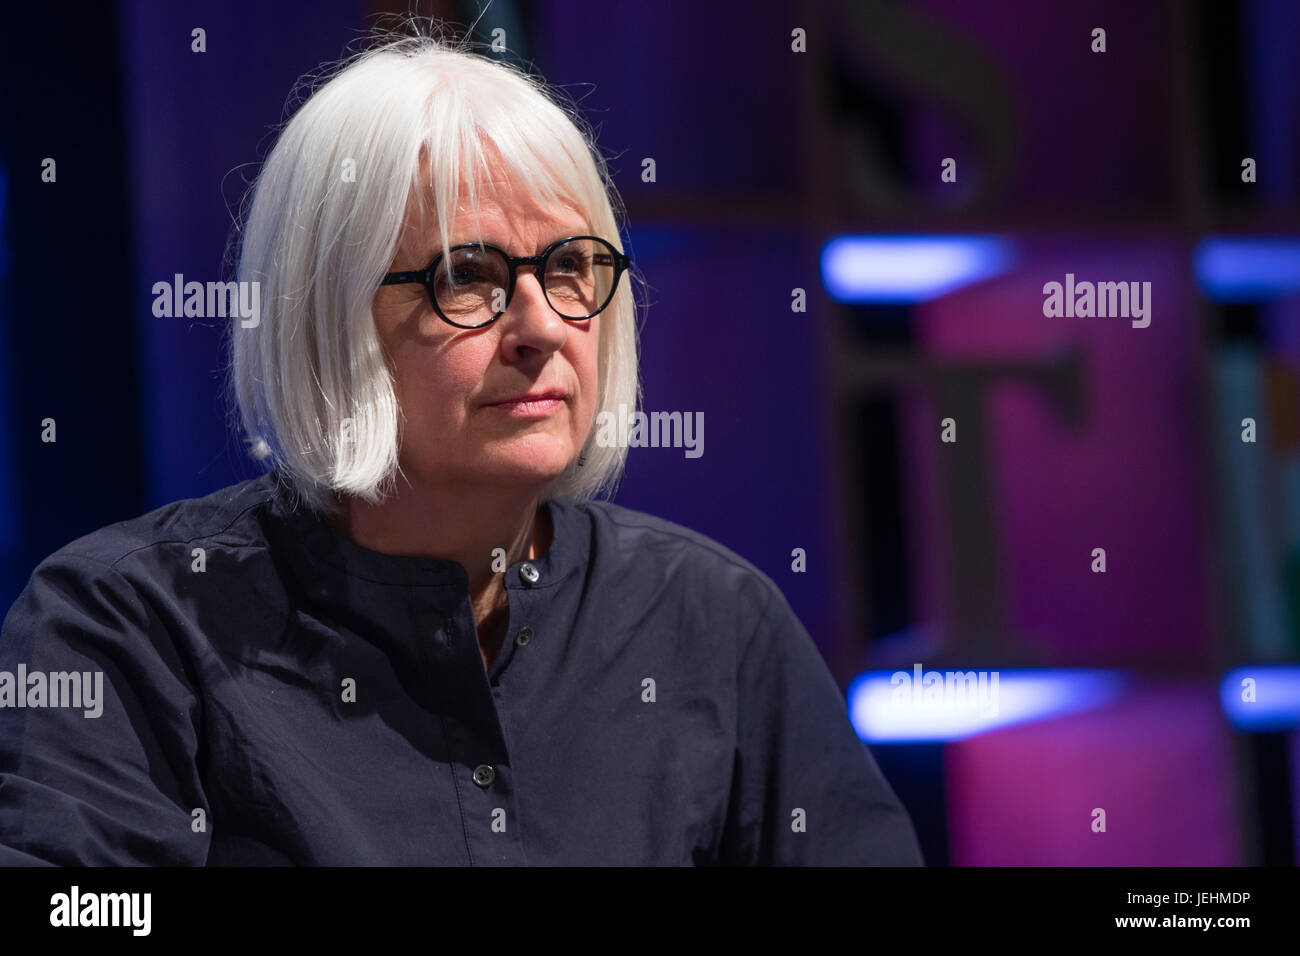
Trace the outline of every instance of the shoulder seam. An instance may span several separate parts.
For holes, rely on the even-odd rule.
[[[177,538],[153,541],[130,550],[116,558],[110,564],[83,554],[78,556],[97,562],[117,571],[117,565],[136,553],[167,544],[189,543],[214,537],[227,531],[249,512],[261,506],[265,502],[254,502],[243,509],[220,528],[207,533],[184,539]]]
[[[714,541],[696,531],[686,534],[673,528],[655,527],[651,523],[637,524],[620,521],[615,515],[607,513],[606,517],[613,524],[626,528],[639,528],[648,530],[702,547],[734,567],[766,577],[765,573],[750,561],[719,542]],[[653,519],[667,523],[666,519]]]
[[[134,605],[142,612],[141,616],[144,621],[148,622],[153,615],[152,609],[144,600],[134,582],[115,567],[117,562],[108,563],[96,557],[71,550],[62,549],[41,562],[38,570],[56,556],[60,554],[94,564],[108,571],[121,582]]]
[[[759,617],[757,622],[751,631],[739,659],[738,663],[743,663],[744,657],[748,654],[757,635],[766,623],[779,590],[769,589],[768,598]]]

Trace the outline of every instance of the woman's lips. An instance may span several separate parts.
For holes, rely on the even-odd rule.
[[[497,411],[511,418],[537,419],[544,418],[552,414],[565,404],[565,398],[558,393],[545,393],[534,397],[524,396],[519,398],[491,404],[484,407]]]

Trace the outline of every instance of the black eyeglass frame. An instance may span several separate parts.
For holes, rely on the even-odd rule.
[[[480,242],[463,243],[449,248],[448,254],[464,249],[490,250],[501,256],[508,265],[509,282],[503,308],[486,321],[475,325],[463,325],[448,318],[438,305],[433,283],[437,268],[445,253],[439,252],[425,269],[385,273],[380,285],[418,283],[423,285],[429,300],[436,313],[445,322],[460,329],[476,329],[485,327],[498,320],[510,306],[516,286],[516,271],[519,266],[530,265],[540,270],[546,261],[559,247],[576,240],[587,239],[602,243],[612,252],[615,272],[607,299],[596,309],[585,316],[573,317],[565,315],[558,310],[547,295],[544,272],[538,276],[548,306],[566,321],[585,321],[604,311],[612,301],[622,275],[631,265],[631,258],[618,251],[614,245],[601,237],[589,235],[575,235],[556,241],[536,256],[513,257],[496,246]]]

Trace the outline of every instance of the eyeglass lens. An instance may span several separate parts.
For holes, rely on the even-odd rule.
[[[616,274],[614,250],[604,241],[582,238],[554,247],[538,272],[544,292],[552,308],[566,318],[579,319],[588,317],[604,308],[612,295]],[[454,249],[440,260],[433,281],[433,291],[438,307],[446,317],[458,323],[471,325],[486,321],[505,310],[506,292],[509,286],[509,268],[506,260],[497,250],[473,247]]]

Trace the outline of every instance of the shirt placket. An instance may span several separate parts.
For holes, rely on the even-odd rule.
[[[511,764],[507,737],[499,708],[500,688],[489,684],[489,675],[484,672],[480,649],[476,641],[472,608],[466,594],[455,614],[446,618],[436,632],[432,664],[442,706],[438,707],[443,731],[452,758],[451,769],[462,816],[467,852],[472,865],[527,865],[522,838],[515,781]],[[500,659],[494,663],[494,672],[506,662]]]
[[[533,589],[542,583],[542,570],[537,562],[527,561],[507,569],[505,584],[508,595],[507,639],[487,673],[478,667],[492,699],[492,711],[501,751],[507,758],[494,763],[487,760],[474,765],[467,775],[477,793],[469,792],[462,798],[467,810],[467,842],[474,861],[506,865],[527,863],[517,811],[518,804],[516,782],[508,757],[509,737],[506,716],[510,711],[500,679],[518,655],[526,655],[537,631],[538,592]],[[474,743],[463,736],[464,727],[457,727],[452,733],[460,734],[459,743],[467,747]],[[457,763],[457,775],[463,775],[468,762],[463,760]],[[485,830],[479,824],[485,811],[491,825]]]

